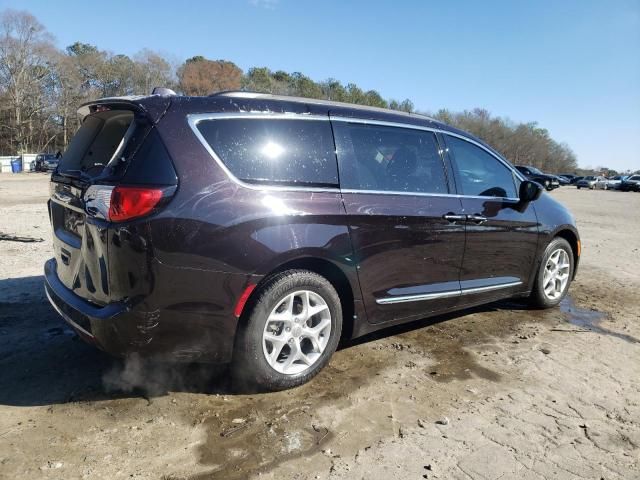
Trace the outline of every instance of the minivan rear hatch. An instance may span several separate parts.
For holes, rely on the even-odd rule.
[[[108,215],[112,192],[122,185],[138,191],[144,189],[138,187],[150,184],[162,189],[168,187],[175,189],[177,183],[175,171],[156,131],[153,119],[139,105],[123,103],[110,104],[97,103],[84,108],[87,113],[84,117],[81,126],[71,141],[51,179],[49,210],[54,235],[53,244],[57,275],[62,284],[79,296],[97,305],[103,305],[114,301],[110,287],[109,243],[112,239],[113,224]]]

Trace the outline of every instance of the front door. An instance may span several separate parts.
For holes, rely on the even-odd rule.
[[[461,285],[461,304],[482,303],[493,299],[507,297],[527,289],[534,263],[538,239],[537,219],[533,203],[525,205],[519,202],[517,190],[519,180],[505,163],[486,148],[454,135],[444,135],[456,180],[456,184],[466,218],[466,243],[460,279]]]
[[[356,120],[332,118],[338,156],[341,187],[345,209],[349,220],[350,232],[362,293],[369,322],[376,323],[405,319],[451,308],[459,301],[459,278],[464,246],[465,224],[460,199],[450,193],[453,186],[449,181],[441,151],[434,132],[419,129],[360,122]]]

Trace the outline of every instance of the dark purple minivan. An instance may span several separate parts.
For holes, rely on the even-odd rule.
[[[231,362],[234,376],[261,389],[286,389],[311,379],[329,360],[341,338],[353,338],[387,326],[511,297],[527,297],[536,307],[555,307],[566,294],[579,262],[580,242],[572,215],[537,184],[527,180],[494,150],[477,138],[424,116],[325,101],[232,91],[205,97],[182,97],[165,90],[151,96],[107,98],[80,107],[83,122],[52,176],[49,208],[54,234],[54,257],[45,264],[46,292],[54,308],[86,340],[115,355],[137,354],[176,361]]]

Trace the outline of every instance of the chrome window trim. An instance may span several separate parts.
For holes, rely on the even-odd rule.
[[[376,299],[376,303],[381,305],[402,303],[420,301],[439,299],[450,298],[471,294],[483,293],[517,286],[523,283],[520,281],[519,281],[500,284],[481,287],[453,290],[442,292],[431,293],[416,295],[408,295],[404,296],[388,297]]]
[[[407,196],[438,197],[466,198],[490,200],[495,201],[502,201],[519,202],[519,198],[503,197],[476,196],[446,193],[413,192],[392,191],[374,190],[346,189],[341,189],[341,193],[354,194],[369,194],[384,195]]]
[[[478,196],[448,193],[444,194],[432,193],[387,191],[351,189],[343,189],[339,187],[327,187],[323,188],[250,184],[236,177],[226,166],[208,143],[197,127],[198,123],[205,120],[218,120],[243,118],[262,119],[286,119],[301,120],[334,121],[349,123],[356,123],[368,125],[376,125],[425,131],[454,136],[478,146],[502,163],[506,167],[521,181],[526,180],[517,170],[482,144],[462,135],[435,127],[429,127],[406,123],[392,122],[339,116],[310,114],[290,112],[225,112],[223,113],[213,113],[187,114],[187,121],[195,136],[213,159],[233,182],[245,188],[258,191],[295,191],[338,193],[342,192],[349,193],[358,193],[415,196],[443,196],[465,198],[504,200],[517,202],[520,198]]]
[[[206,140],[197,127],[198,123],[205,120],[218,120],[243,118],[260,119],[279,119],[312,120],[329,121],[328,116],[294,113],[288,112],[284,113],[256,112],[230,112],[226,113],[215,113],[193,114],[187,115],[188,124],[196,137],[209,154],[232,181],[237,184],[245,188],[258,191],[296,191],[340,193],[340,187],[329,187],[323,188],[269,185],[251,184],[240,179],[235,176],[218,156]]]

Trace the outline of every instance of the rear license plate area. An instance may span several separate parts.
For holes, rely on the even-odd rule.
[[[81,239],[81,232],[84,225],[84,215],[68,208],[64,208],[63,225],[64,230]]]

